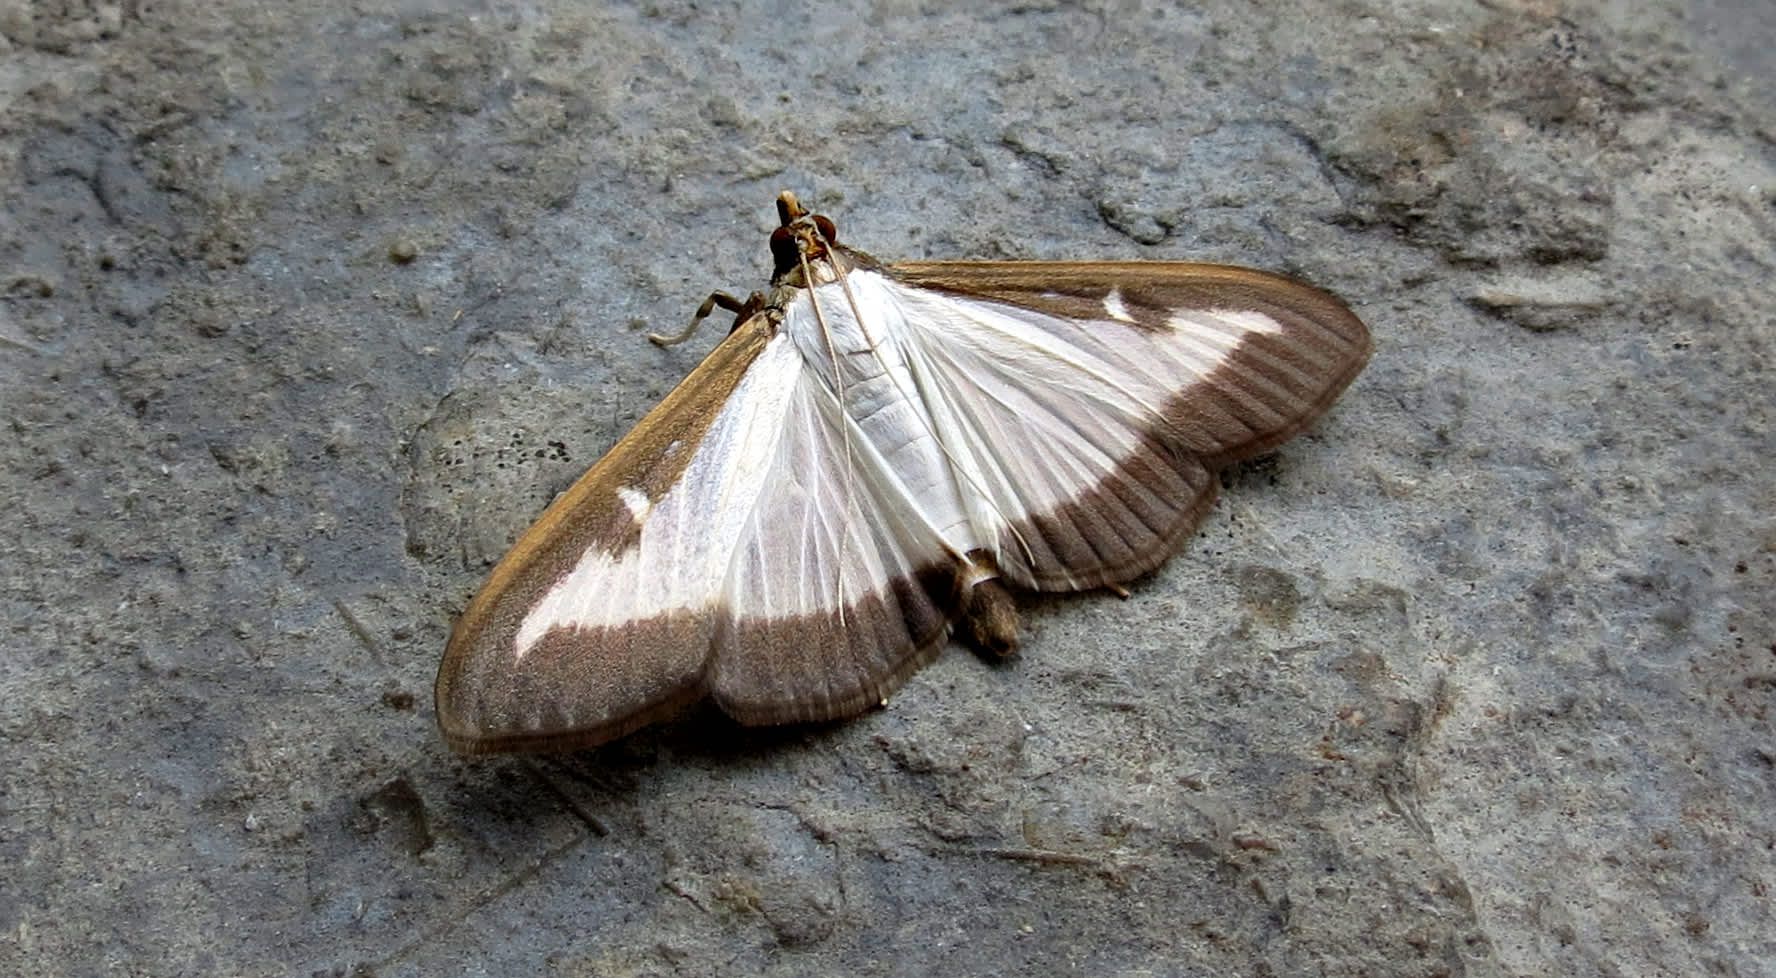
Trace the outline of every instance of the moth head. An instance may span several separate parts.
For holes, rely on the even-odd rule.
[[[781,282],[801,269],[804,263],[829,258],[829,247],[837,242],[836,227],[827,216],[807,212],[791,192],[783,191],[777,201],[780,225],[771,235],[770,244],[774,262],[773,283]]]

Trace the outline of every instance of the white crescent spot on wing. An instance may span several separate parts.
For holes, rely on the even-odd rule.
[[[1122,297],[1119,289],[1113,288],[1104,296],[1103,305],[1106,313],[1111,319],[1121,322],[1130,323],[1134,321]]]
[[[629,511],[633,522],[639,526],[643,524],[652,506],[645,492],[633,487],[623,487],[618,494],[621,501]]]

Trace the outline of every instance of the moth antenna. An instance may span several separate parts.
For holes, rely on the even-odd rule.
[[[854,508],[856,485],[856,458],[851,438],[851,420],[845,405],[844,379],[830,328],[820,304],[811,267],[805,251],[800,256],[801,270],[810,305],[824,337],[831,368],[844,452],[846,478],[844,487],[847,509]],[[842,624],[844,620],[846,586],[844,561],[839,561],[837,568],[838,611]],[[841,284],[844,274],[838,262],[832,260],[828,251],[828,258]],[[790,207],[797,206],[793,195],[786,191],[779,203],[781,210],[786,199]],[[856,305],[852,303],[853,315],[857,316]]]

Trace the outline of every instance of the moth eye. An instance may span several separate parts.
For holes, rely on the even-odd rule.
[[[770,246],[776,270],[779,274],[798,265],[800,261],[800,250],[793,231],[787,227],[779,227],[770,235]]]
[[[823,215],[814,215],[813,220],[822,238],[828,243],[836,243],[837,239],[836,227],[830,219]]]

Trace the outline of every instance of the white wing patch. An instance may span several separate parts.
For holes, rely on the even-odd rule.
[[[1133,318],[1129,312],[1119,289],[1113,287],[1106,295],[1103,300],[1103,304],[1106,314],[1113,320],[1126,323],[1133,323]]]
[[[515,653],[520,659],[552,628],[618,627],[634,619],[675,611],[706,609],[717,602],[730,559],[749,524],[756,496],[767,488],[777,454],[773,448],[805,367],[795,348],[780,336],[767,344],[712,423],[678,482],[645,513],[638,543],[613,556],[597,548],[588,548],[574,567],[529,608],[517,632]],[[648,500],[640,491],[625,487],[621,496],[632,513]]]
[[[644,523],[652,505],[644,491],[626,485],[618,491],[619,498],[629,512],[634,523],[638,525]]]

